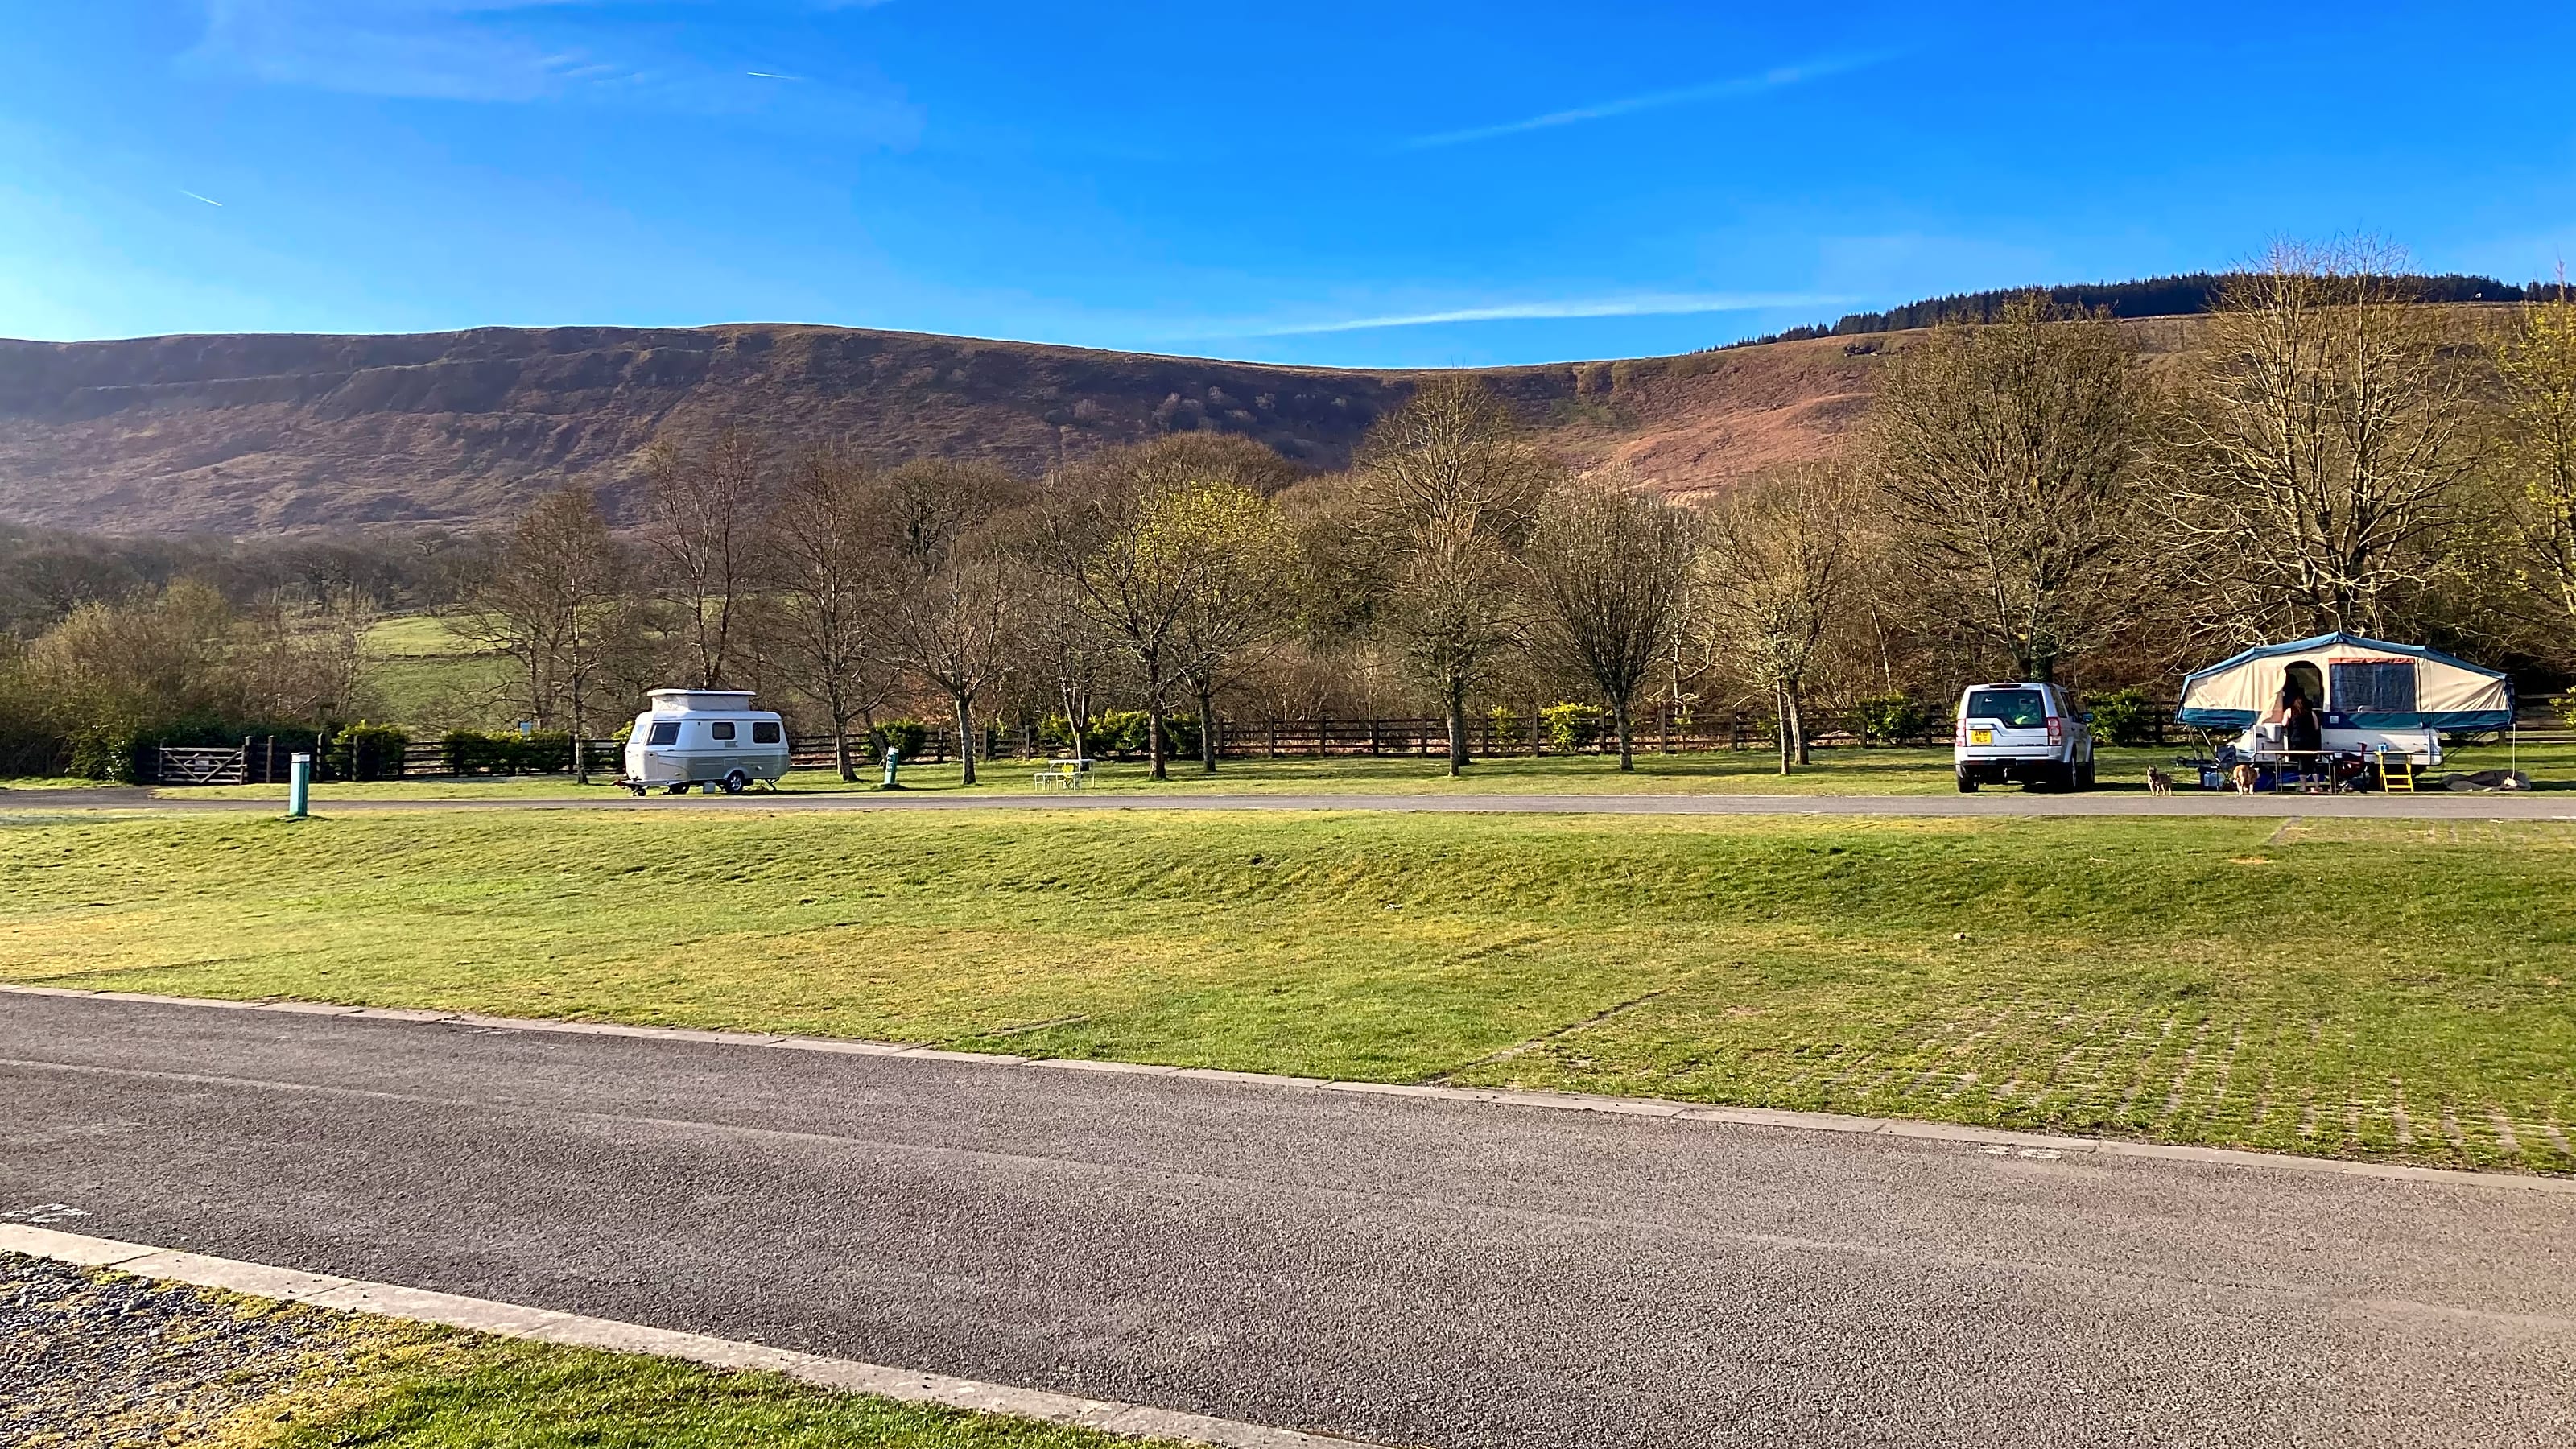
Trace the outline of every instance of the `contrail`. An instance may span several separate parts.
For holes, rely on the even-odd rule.
[[[803,78],[792,75],[754,70],[745,72],[746,75],[751,77],[787,80],[799,80]]]
[[[208,205],[221,208],[224,204],[211,198],[179,187],[179,193]]]
[[[1464,144],[1672,106],[1753,95],[1869,67],[1889,58],[1889,52],[1857,55],[1823,58],[1781,67],[1762,73],[1681,89],[1650,93],[1539,115],[1516,121],[1411,138],[1401,144],[1406,149],[1426,149]]]

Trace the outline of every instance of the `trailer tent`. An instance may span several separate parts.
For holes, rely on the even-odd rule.
[[[2274,710],[2288,680],[2297,674],[2329,726],[2372,731],[2469,731],[2507,728],[2513,720],[2514,696],[2510,678],[2423,646],[2389,643],[2342,632],[2289,642],[2257,646],[2185,678],[2177,721],[2185,726],[2217,730],[2245,730]]]

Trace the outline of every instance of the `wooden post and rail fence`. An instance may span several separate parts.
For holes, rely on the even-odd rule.
[[[1447,722],[1438,716],[1322,717],[1293,719],[1221,719],[1217,724],[1219,756],[1226,759],[1344,757],[1441,758],[1447,747]],[[294,752],[313,752],[323,779],[349,779],[347,765],[313,735],[248,737],[237,745],[157,748],[137,763],[151,776],[141,783],[164,785],[285,783]],[[1639,754],[1765,751],[1776,748],[1769,715],[1740,711],[1655,711],[1642,715],[1634,724],[1632,746]],[[1466,720],[1470,753],[1482,757],[1615,753],[1617,740],[1606,719],[1573,748],[1547,742],[1544,726],[1516,717],[1507,725],[1481,713]],[[377,778],[451,778],[519,772],[569,774],[570,746],[563,747],[561,761],[530,772],[522,765],[464,768],[444,739],[406,742],[397,770],[377,766]],[[1948,742],[1947,725],[1897,740],[1865,740],[1849,718],[1825,718],[1809,738],[1813,748],[1938,747]],[[979,757],[999,759],[1042,758],[1070,753],[1062,742],[1045,739],[1035,725],[988,727]],[[921,749],[908,763],[945,766],[958,756],[954,727],[925,727]],[[837,757],[828,735],[797,738],[790,760],[800,770],[834,769]],[[615,738],[582,741],[592,775],[613,778],[623,769],[623,743]],[[2161,703],[2147,720],[2152,743],[2161,746],[2185,737]],[[1177,763],[1196,757],[1194,747],[1171,752]],[[854,757],[874,757],[854,739]],[[1176,717],[1176,723],[1194,734],[1195,721]]]

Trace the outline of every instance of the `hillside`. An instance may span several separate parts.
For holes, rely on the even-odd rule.
[[[1246,433],[1317,469],[1342,466],[1371,421],[1408,394],[1416,374],[1283,367],[812,326],[739,325],[693,329],[493,329],[401,336],[227,335],[52,344],[0,341],[0,521],[129,532],[281,532],[405,522],[472,524],[506,517],[564,477],[589,478],[616,505],[631,506],[633,454],[659,430],[732,419],[792,444],[844,435],[889,458],[925,453],[986,458],[1032,472],[1093,450],[1174,430],[1217,428]],[[1867,402],[1873,353],[1837,338],[1653,359],[1490,370],[1482,375],[1554,444],[1580,457],[1623,457],[1663,491],[1696,494],[1761,465],[1821,455]]]

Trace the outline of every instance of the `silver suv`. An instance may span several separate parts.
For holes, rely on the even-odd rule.
[[[2053,684],[2005,682],[1973,685],[1964,691],[1958,707],[1954,740],[1954,766],[1959,791],[1974,792],[1982,783],[2017,783],[2040,789],[2083,790],[2094,786],[2094,744],[2086,716],[2078,712],[2063,689]]]

